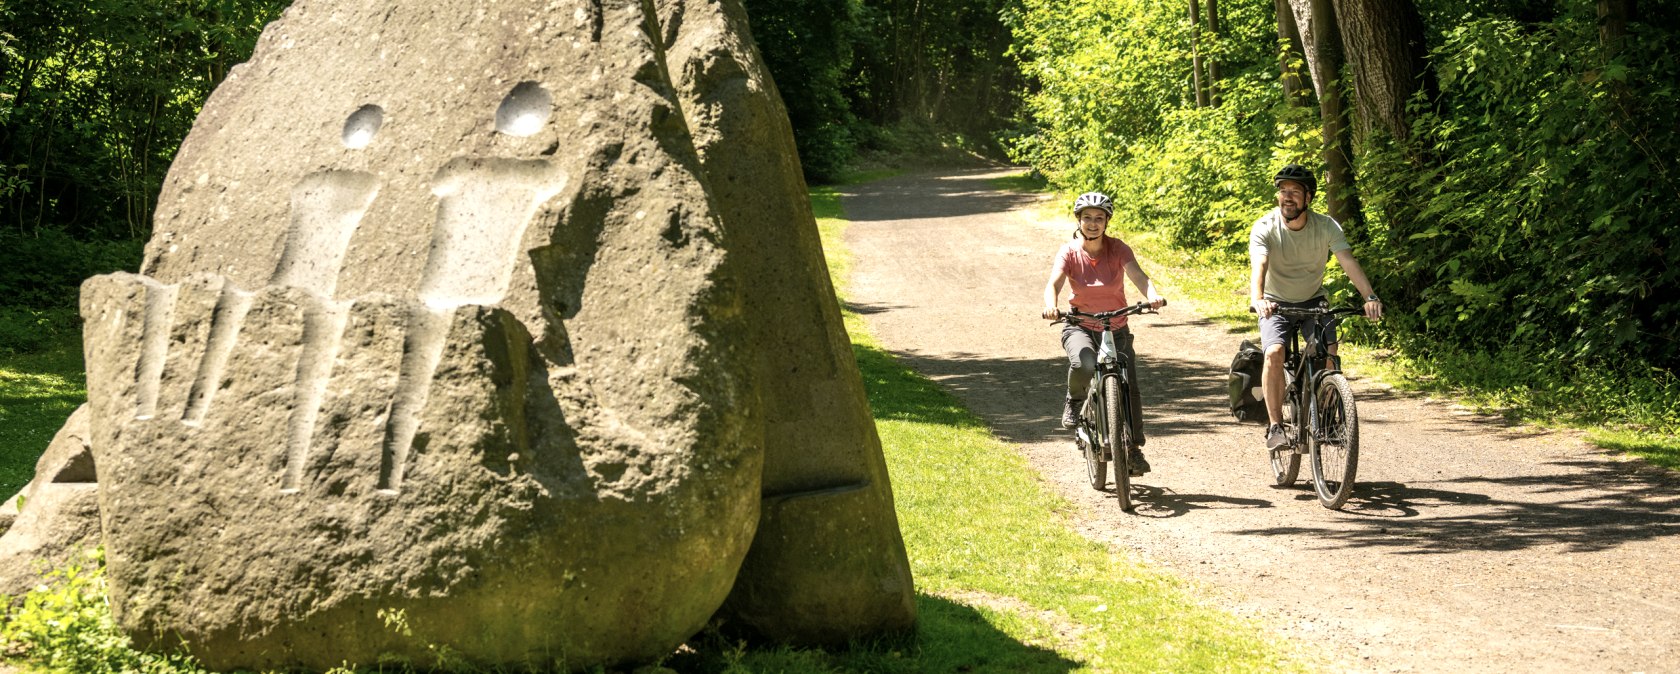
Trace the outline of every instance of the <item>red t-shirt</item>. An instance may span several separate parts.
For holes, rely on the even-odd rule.
[[[1136,260],[1130,247],[1118,239],[1104,234],[1101,257],[1094,258],[1085,252],[1082,245],[1084,239],[1076,237],[1061,248],[1052,261],[1053,267],[1065,274],[1071,289],[1070,305],[1082,313],[1096,313],[1115,310],[1128,306],[1124,285],[1126,267]],[[1128,316],[1110,320],[1111,327],[1126,326]],[[1082,325],[1093,330],[1101,329],[1100,323],[1086,319]]]

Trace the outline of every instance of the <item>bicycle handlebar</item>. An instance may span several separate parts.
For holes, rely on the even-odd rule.
[[[1081,318],[1095,320],[1102,320],[1114,317],[1147,313],[1155,313],[1156,309],[1151,307],[1149,302],[1144,301],[1117,310],[1094,313],[1086,313],[1073,309],[1060,313],[1059,317],[1053,321],[1072,324]],[[1161,302],[1162,307],[1166,306],[1167,302],[1164,298]]]
[[[1360,308],[1351,308],[1347,307],[1337,308],[1330,308],[1326,306],[1316,307],[1290,307],[1278,306],[1274,311],[1274,315],[1279,315],[1298,318],[1304,318],[1339,315],[1364,315],[1364,310]],[[1248,310],[1250,314],[1257,313],[1254,307],[1250,306]]]
[[[1274,312],[1275,314],[1293,317],[1308,317],[1342,315],[1364,315],[1364,310],[1360,308],[1294,308],[1278,307]]]

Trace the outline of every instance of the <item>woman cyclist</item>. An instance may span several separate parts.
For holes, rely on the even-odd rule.
[[[1043,318],[1055,320],[1062,316],[1057,306],[1064,281],[1071,286],[1070,306],[1083,314],[1117,310],[1129,305],[1122,280],[1128,277],[1144,295],[1152,308],[1158,308],[1166,302],[1155,290],[1148,275],[1141,270],[1130,247],[1119,239],[1105,234],[1114,210],[1112,200],[1101,192],[1081,194],[1074,202],[1073,211],[1077,226],[1075,237],[1060,248],[1052,259],[1050,274],[1044,290]],[[1086,319],[1077,325],[1064,325],[1061,338],[1069,363],[1066,398],[1062,418],[1063,428],[1071,428],[1076,424],[1079,404],[1086,396],[1096,370],[1096,345],[1099,341],[1100,324]],[[1127,379],[1132,383],[1131,405],[1133,418],[1141,420],[1141,405],[1132,336],[1123,316],[1110,321],[1121,328],[1114,335],[1116,346],[1127,357]],[[1130,458],[1131,473],[1136,477],[1150,471],[1140,447],[1146,442],[1140,426],[1134,430]]]

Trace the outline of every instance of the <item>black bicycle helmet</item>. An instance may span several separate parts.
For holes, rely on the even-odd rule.
[[[1282,181],[1288,180],[1300,183],[1306,188],[1309,198],[1316,193],[1316,178],[1312,172],[1300,164],[1290,164],[1283,167],[1273,178],[1274,188]]]

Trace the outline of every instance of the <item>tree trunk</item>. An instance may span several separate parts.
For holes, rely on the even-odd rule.
[[[1351,238],[1357,239],[1358,221],[1362,219],[1360,206],[1354,192],[1354,175],[1352,165],[1352,140],[1346,112],[1340,75],[1343,65],[1341,41],[1331,0],[1290,0],[1291,8],[1306,49],[1306,59],[1319,100],[1323,140],[1322,159],[1325,169],[1319,192],[1323,194],[1325,211],[1344,225]]]
[[[1189,0],[1189,16],[1191,24],[1192,67],[1194,95],[1197,108],[1203,108],[1208,107],[1210,103],[1203,76],[1203,60],[1199,50],[1199,35],[1201,28],[1201,18],[1198,0]]]
[[[1406,107],[1412,96],[1421,90],[1432,99],[1436,88],[1432,71],[1428,68],[1424,25],[1413,0],[1332,0],[1345,51],[1349,56],[1357,100],[1359,137],[1363,138],[1377,128],[1400,140],[1407,139],[1410,130]]]
[[[1311,90],[1308,86],[1310,75],[1306,68],[1306,58],[1300,30],[1297,25],[1288,0],[1274,0],[1274,7],[1278,23],[1278,31],[1282,49],[1279,59],[1279,64],[1283,90],[1286,102],[1292,106],[1305,106],[1310,102],[1308,94]]]
[[[1613,58],[1619,54],[1624,37],[1625,38],[1628,21],[1633,18],[1635,9],[1635,0],[1597,0],[1597,14],[1601,43],[1608,57]]]
[[[1221,103],[1219,88],[1222,77],[1217,58],[1210,56],[1207,64],[1209,97],[1212,107],[1219,107]],[[1218,0],[1207,0],[1207,21],[1208,33],[1217,41],[1221,30],[1219,21]]]

